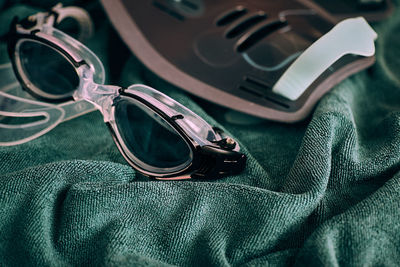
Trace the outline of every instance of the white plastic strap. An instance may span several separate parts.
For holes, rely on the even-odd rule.
[[[299,98],[313,82],[335,62],[345,55],[350,54],[358,55],[367,57],[375,55],[375,47],[374,42],[377,38],[377,34],[366,21],[363,17],[347,19],[339,23],[330,31],[310,46],[287,70],[278,81],[273,88],[273,92],[281,95],[293,101]]]

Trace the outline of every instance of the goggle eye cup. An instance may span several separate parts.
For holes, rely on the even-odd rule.
[[[14,64],[17,70],[17,73],[22,81],[25,88],[35,95],[42,99],[45,99],[54,102],[64,102],[65,100],[72,99],[73,92],[79,87],[80,79],[76,69],[60,52],[50,46],[35,40],[23,39],[16,43],[14,59]]]
[[[124,96],[120,96],[114,105],[114,119],[115,117],[114,132],[118,142],[126,157],[135,165],[141,169],[153,173],[164,174],[178,172],[186,168],[192,162],[193,156],[192,148],[182,135],[171,123],[173,123],[168,117],[156,111],[149,105],[132,97]]]

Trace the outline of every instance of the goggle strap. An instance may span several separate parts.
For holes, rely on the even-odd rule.
[[[65,113],[64,115],[63,122],[66,121],[70,120],[83,115],[94,111],[98,109],[92,104],[88,102],[83,100],[78,100],[80,101],[69,101],[65,103],[58,105],[58,107],[63,109]]]

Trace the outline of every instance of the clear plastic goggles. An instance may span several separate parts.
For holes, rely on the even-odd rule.
[[[32,140],[50,131],[60,123],[93,111],[97,109],[92,104],[86,101],[72,101],[72,98],[62,101],[58,104],[47,103],[34,98],[22,89],[14,74],[13,68],[11,63],[0,64],[0,146],[9,146],[21,144]],[[35,23],[37,27],[44,27],[46,24],[48,28],[55,24],[59,24],[67,18],[71,18],[76,21],[78,26],[77,37],[81,40],[86,40],[92,35],[93,27],[91,20],[86,11],[76,7],[63,8],[61,5],[56,5],[50,13],[39,13],[26,19],[24,23]],[[99,83],[104,83],[104,76],[97,79]]]
[[[9,52],[17,78],[26,90],[39,99],[50,101],[61,101],[72,97],[77,101],[86,101],[91,103],[102,113],[104,120],[108,125],[119,149],[129,164],[143,174],[160,179],[216,178],[226,175],[238,173],[243,170],[246,158],[239,150],[238,144],[218,129],[212,127],[200,117],[179,103],[151,87],[136,84],[126,88],[110,85],[102,85],[105,75],[103,65],[90,49],[66,34],[48,25],[24,25],[16,22],[15,31],[9,41]]]

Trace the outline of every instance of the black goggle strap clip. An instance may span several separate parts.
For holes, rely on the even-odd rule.
[[[200,159],[197,164],[198,164],[197,170],[192,176],[193,178],[206,179],[214,179],[229,175],[234,175],[240,173],[244,169],[246,161],[246,156],[242,153],[239,152],[239,146],[236,141],[235,141],[224,133],[223,130],[217,127],[213,127],[213,129],[217,135],[221,138],[217,141],[212,142],[216,146],[202,146],[200,149]]]
[[[217,141],[213,141],[213,143],[217,145],[223,149],[230,150],[234,150],[237,146],[237,145],[236,141],[227,135],[225,134],[223,130],[217,127],[213,127],[213,129],[217,135],[218,134],[221,138],[221,139]]]
[[[232,151],[228,151],[224,149],[211,146],[205,146],[201,147],[199,164],[196,172],[192,174],[192,178],[203,179],[215,179],[230,175],[234,175],[240,173],[244,169],[246,161],[246,156],[240,152]]]

